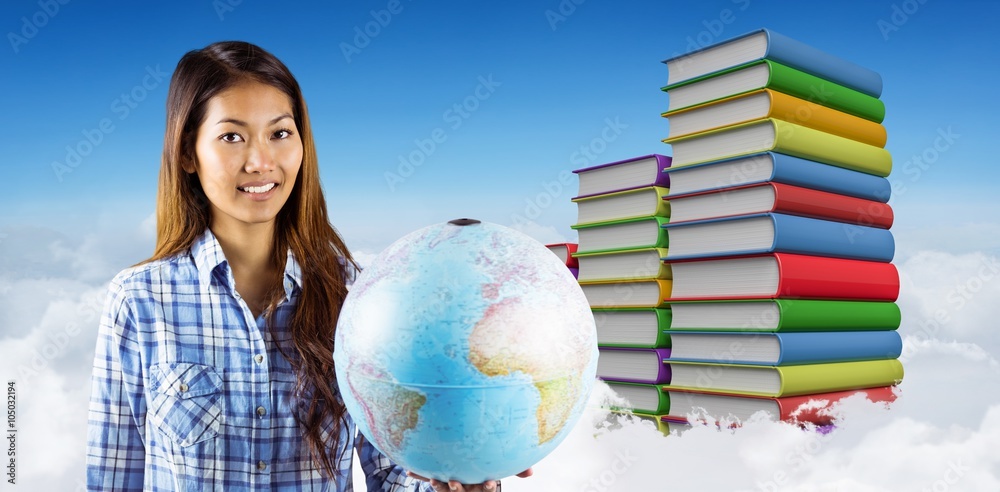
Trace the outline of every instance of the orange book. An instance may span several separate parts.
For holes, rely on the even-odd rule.
[[[818,104],[768,89],[764,89],[662,114],[669,120],[670,126],[667,142],[679,138],[729,126],[767,118],[774,118],[882,148],[886,145],[887,136],[886,131],[881,124]]]

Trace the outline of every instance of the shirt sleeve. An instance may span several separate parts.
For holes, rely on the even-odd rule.
[[[359,431],[354,442],[358,453],[360,463],[366,476],[367,492],[401,492],[405,491],[420,492],[434,492],[429,482],[425,482],[408,477],[405,470],[391,461],[374,447]]]
[[[137,491],[143,489],[145,460],[144,434],[146,406],[138,343],[135,339],[135,320],[123,289],[116,280],[111,285],[100,323],[92,376],[92,391],[89,405],[87,457],[87,489],[106,491]]]

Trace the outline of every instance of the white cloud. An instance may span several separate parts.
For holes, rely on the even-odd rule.
[[[592,407],[563,444],[535,467],[536,477],[504,480],[504,490],[616,491],[621,490],[995,490],[1000,489],[1000,459],[993,448],[1000,439],[1000,370],[997,366],[998,341],[993,321],[1000,318],[1000,283],[987,277],[993,256],[983,252],[956,254],[922,251],[899,264],[904,284],[899,302],[903,312],[905,375],[897,402],[888,410],[859,400],[846,403],[841,410],[844,417],[834,432],[825,436],[780,423],[754,421],[733,432],[699,426],[666,438],[641,421],[608,431],[605,413]],[[40,228],[11,230],[0,244],[0,373],[19,382],[19,424],[22,429],[18,477],[27,490],[76,490],[80,486],[84,464],[86,415],[97,312],[108,280],[116,271],[148,255],[152,245],[150,218],[137,228],[104,226],[78,239]],[[566,240],[552,228],[537,226],[528,233],[543,243]],[[354,254],[366,265],[377,255],[370,248],[360,248]],[[607,395],[606,385],[597,385],[594,404]],[[948,320],[933,323],[941,310]]]

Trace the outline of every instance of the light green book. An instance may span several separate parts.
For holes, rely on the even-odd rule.
[[[877,98],[770,60],[760,60],[678,83],[661,87],[669,96],[668,113],[685,108],[760,89],[770,89],[804,99],[810,102],[839,110],[878,123],[884,121],[885,111],[884,103]]]
[[[591,253],[607,251],[646,248],[668,248],[668,238],[667,231],[661,226],[669,222],[669,218],[662,216],[651,216],[586,224],[582,225],[578,224],[570,226],[578,232],[578,253]]]
[[[651,348],[669,348],[671,344],[669,335],[665,332],[671,325],[671,310],[664,308],[592,308],[596,328],[598,345],[614,347]]]

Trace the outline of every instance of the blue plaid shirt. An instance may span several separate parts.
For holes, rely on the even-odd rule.
[[[231,271],[216,237],[208,230],[186,253],[124,270],[111,283],[99,331],[93,373],[93,389],[89,409],[87,475],[88,490],[217,491],[285,490],[352,491],[352,448],[358,451],[369,491],[432,490],[428,484],[410,478],[362,437],[350,417],[335,440],[327,431],[323,439],[337,449],[348,449],[336,464],[336,479],[323,478],[313,463],[293,411],[295,374],[280,350],[296,354],[287,325],[301,291],[300,267],[289,251],[283,281],[285,296],[273,315],[276,330],[266,330],[263,316],[255,318],[236,290]]]

